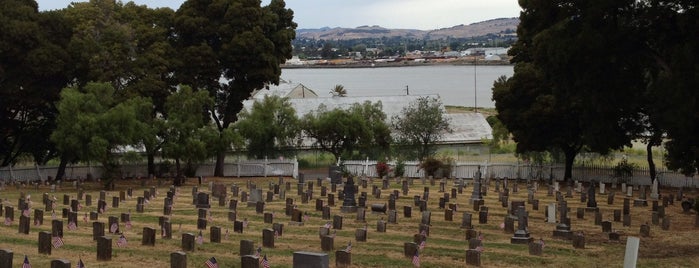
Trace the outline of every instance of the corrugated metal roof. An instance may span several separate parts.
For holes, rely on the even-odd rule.
[[[399,95],[397,96],[386,96],[324,97],[300,99],[289,99],[289,103],[293,106],[299,118],[313,111],[317,110],[322,103],[330,110],[337,108],[344,109],[349,109],[354,103],[363,103],[367,101],[374,103],[381,101],[383,110],[389,120],[395,115],[399,115],[410,103],[422,97],[428,97],[440,99],[438,95]],[[450,121],[450,126],[454,132],[445,134],[442,143],[478,143],[485,139],[492,139],[492,130],[482,114],[478,113],[456,113],[454,114],[444,114]],[[249,110],[252,106],[254,100],[247,100],[243,102],[244,109]],[[304,141],[303,145],[311,145],[312,141]]]

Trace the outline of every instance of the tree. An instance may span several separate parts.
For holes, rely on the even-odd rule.
[[[182,176],[181,160],[184,160],[188,171],[186,175],[191,176],[195,175],[191,171],[196,170],[196,165],[201,161],[212,155],[208,150],[207,142],[205,137],[212,136],[206,132],[215,130],[209,127],[208,106],[213,105],[213,101],[205,91],[192,92],[191,88],[187,86],[181,86],[178,91],[168,97],[165,105],[167,117],[164,124],[164,135],[163,156],[175,159],[177,177]]]
[[[513,134],[519,152],[550,150],[556,148],[562,149],[566,157],[565,181],[570,179],[574,158],[581,149],[604,154],[630,144],[631,138],[629,133],[635,130],[639,114],[639,90],[645,88],[642,65],[637,62],[641,58],[636,48],[639,41],[633,22],[634,1],[630,0],[609,2],[600,0],[568,3],[540,1],[520,1],[523,11],[520,17],[521,23],[518,28],[518,40],[510,52],[516,65],[512,81],[497,81],[493,93],[500,119]]]
[[[304,134],[311,138],[315,139],[315,144],[323,150],[333,154],[336,160],[343,156],[350,159],[356,152],[361,156],[376,155],[376,150],[382,151],[387,151],[390,144],[390,134],[384,121],[386,116],[382,111],[380,103],[365,102],[364,104],[355,104],[347,110],[338,108],[331,110],[327,110],[326,106],[322,105],[316,110],[306,115],[302,118],[301,123]]]
[[[335,85],[330,92],[333,97],[337,96],[338,97],[346,97],[347,95],[347,91],[344,87],[343,85],[337,84],[339,85]]]
[[[432,156],[435,152],[435,144],[442,138],[444,134],[452,131],[449,125],[449,120],[443,116],[445,112],[439,99],[428,97],[420,97],[402,109],[401,113],[393,117],[391,124],[396,133],[396,138],[399,144],[407,147],[418,159],[422,160],[429,156]]]
[[[290,104],[288,98],[282,98],[278,96],[267,96],[261,101],[255,101],[250,111],[244,110],[239,114],[240,120],[234,124],[239,133],[247,140],[247,155],[258,159],[266,157],[288,156],[290,152],[289,148],[293,148],[297,143],[300,133],[300,126],[299,120],[294,109]]]
[[[176,70],[175,75],[180,83],[190,85],[196,90],[206,90],[215,100],[215,104],[210,113],[217,127],[221,133],[237,120],[237,115],[242,109],[242,101],[248,98],[254,90],[262,88],[269,83],[278,84],[281,73],[281,65],[292,56],[291,40],[295,38],[296,23],[293,22],[293,11],[286,9],[283,0],[272,0],[269,5],[262,7],[260,0],[188,0],[176,11],[174,27],[177,38],[176,43],[179,58],[184,64]],[[223,162],[228,145],[219,149],[214,175],[223,176]],[[220,82],[222,77],[229,82]]]
[[[70,37],[71,32],[65,20],[56,12],[38,12],[38,7],[35,1],[22,1],[6,0],[0,2],[0,166],[13,165],[19,156],[30,156],[37,164],[43,164],[56,155],[55,146],[49,141],[49,136],[55,128],[56,108],[54,104],[59,98],[59,92],[68,82],[72,73],[71,60],[66,51],[67,41]]]
[[[140,97],[132,98],[119,103],[114,96],[116,90],[108,83],[89,83],[81,90],[75,87],[65,88],[61,93],[61,98],[57,106],[59,112],[57,120],[57,129],[51,134],[51,139],[56,145],[60,152],[71,156],[71,159],[77,159],[85,161],[96,161],[102,164],[105,171],[104,178],[109,179],[120,177],[118,160],[115,154],[118,149],[131,145],[136,145],[141,138],[140,130],[144,123],[138,120],[140,115],[151,113],[152,105],[149,100]]]
[[[646,54],[653,61],[648,66],[648,89],[645,93],[646,101],[644,105],[647,125],[650,134],[648,138],[649,153],[651,146],[658,144],[656,137],[663,136],[667,139],[665,146],[666,151],[665,160],[669,169],[678,170],[689,176],[696,174],[699,169],[699,141],[695,138],[699,132],[699,95],[696,90],[699,86],[699,41],[695,38],[699,13],[695,2],[681,0],[663,1],[648,0],[639,2],[640,16],[640,31],[644,33],[644,39],[641,46]]]

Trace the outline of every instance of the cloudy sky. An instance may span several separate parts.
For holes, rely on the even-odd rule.
[[[295,11],[295,20],[300,28],[343,27],[352,28],[365,25],[377,25],[387,28],[414,29],[428,30],[451,27],[456,25],[472,23],[496,18],[513,17],[518,17],[521,10],[516,0],[286,0],[287,7]],[[169,7],[176,10],[185,0],[135,0],[134,2],[152,7]],[[48,10],[65,8],[72,2],[82,2],[75,0],[37,0],[40,10]],[[263,4],[267,4],[270,0],[263,0]]]

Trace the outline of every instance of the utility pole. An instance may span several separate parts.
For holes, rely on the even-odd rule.
[[[474,58],[474,110],[477,114],[478,113],[477,98],[477,77],[476,73],[477,67],[477,54]]]
[[[409,95],[409,87],[410,86],[406,85],[406,95]]]

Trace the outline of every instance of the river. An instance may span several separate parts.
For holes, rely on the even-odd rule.
[[[493,82],[499,77],[504,75],[510,77],[513,73],[513,65],[477,65],[474,69],[474,65],[431,65],[429,66],[395,67],[367,68],[301,68],[283,69],[281,78],[292,83],[301,83],[313,90],[320,96],[330,96],[330,91],[338,84],[344,86],[350,96],[373,96],[402,95],[408,93],[414,95],[437,94],[445,105],[473,107],[495,107],[492,98],[492,91]]]

